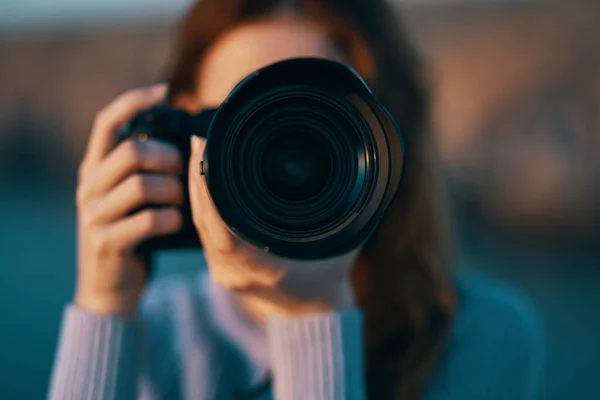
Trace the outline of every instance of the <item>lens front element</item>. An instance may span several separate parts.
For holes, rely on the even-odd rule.
[[[274,64],[249,76],[237,86],[220,108],[210,126],[204,162],[207,184],[214,204],[229,229],[245,242],[287,258],[304,259],[320,259],[342,254],[362,244],[376,228],[380,218],[396,192],[402,172],[403,156],[399,134],[390,116],[377,101],[361,79],[345,65],[324,59],[293,59]]]
[[[290,127],[289,131],[283,130],[273,133],[273,137],[267,143],[258,161],[260,165],[259,170],[265,189],[269,191],[273,197],[283,202],[294,204],[309,202],[325,191],[328,184],[331,180],[334,167],[333,150],[317,132]]]

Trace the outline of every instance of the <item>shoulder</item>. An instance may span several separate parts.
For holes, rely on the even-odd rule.
[[[506,284],[475,273],[462,273],[457,280],[458,310],[453,329],[454,339],[471,341],[478,339],[489,345],[502,343],[516,349],[517,347],[536,348],[543,336],[539,317],[531,301],[522,293]]]
[[[459,305],[451,330],[447,349],[434,376],[434,391],[446,392],[431,398],[454,399],[473,399],[477,398],[498,399],[509,398],[516,399],[534,399],[543,360],[544,337],[539,318],[531,302],[521,293],[508,285],[474,273],[462,273],[457,280],[457,289]]]

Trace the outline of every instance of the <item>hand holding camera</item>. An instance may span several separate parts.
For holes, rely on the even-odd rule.
[[[75,303],[84,310],[103,315],[128,315],[134,312],[141,292],[144,286],[146,271],[144,258],[134,251],[140,242],[151,237],[177,232],[182,226],[181,212],[178,207],[183,201],[183,193],[179,176],[183,170],[181,158],[177,149],[169,143],[156,141],[125,141],[116,145],[117,134],[122,125],[141,111],[153,106],[164,99],[166,89],[163,85],[150,88],[133,90],[122,95],[97,115],[86,152],[80,168],[77,195],[78,217],[78,271]],[[148,203],[164,203],[164,208],[146,209],[132,214],[132,211]]]
[[[100,113],[83,166],[79,192],[81,252],[77,302],[94,311],[131,313],[144,284],[143,258],[158,251],[203,245],[213,279],[231,289],[254,292],[266,302],[276,298],[283,308],[304,309],[306,304],[347,303],[350,297],[348,271],[360,248],[373,233],[399,187],[403,165],[403,150],[401,136],[396,124],[357,74],[347,66],[330,60],[306,58],[283,61],[257,71],[239,83],[220,107],[192,115],[164,104],[153,108],[164,94],[157,89],[129,93]],[[190,149],[190,138],[195,137],[195,150]],[[124,123],[125,127],[116,135],[117,128]]]

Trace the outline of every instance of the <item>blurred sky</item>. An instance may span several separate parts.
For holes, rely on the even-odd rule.
[[[84,26],[89,27],[90,23],[97,23],[101,24],[107,22],[113,23],[123,20],[160,18],[180,13],[190,2],[190,0],[0,0],[0,33],[19,33],[33,29],[37,30],[56,27],[71,27]]]
[[[20,34],[31,31],[41,31],[54,28],[63,29],[84,26],[88,28],[92,25],[114,24],[122,21],[158,19],[178,15],[192,0],[0,0],[0,34]],[[398,3],[460,3],[501,1],[505,2],[518,0],[389,0]]]

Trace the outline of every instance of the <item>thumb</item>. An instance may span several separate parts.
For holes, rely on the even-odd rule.
[[[211,211],[208,190],[206,186],[205,177],[201,174],[202,170],[201,163],[204,157],[204,151],[206,147],[206,139],[202,138],[198,136],[192,135],[190,139],[191,151],[189,166],[189,175],[188,179],[190,204],[191,208],[193,221],[201,237],[203,236],[203,231],[206,231],[207,217]]]
[[[232,251],[236,247],[237,243],[226,227],[211,199],[205,178],[200,172],[200,164],[203,160],[206,143],[206,139],[196,136],[192,136],[190,140],[192,153],[190,158],[189,173],[189,193],[193,222],[197,229],[206,250],[207,245],[221,252],[227,253]]]
[[[191,151],[189,163],[189,182],[190,188],[200,188],[204,182],[204,176],[202,176],[202,168],[201,164],[204,158],[204,153],[206,146],[206,139],[202,138],[198,136],[192,135],[190,139],[190,143]]]
[[[189,163],[189,185],[197,186],[203,178],[202,173],[202,164],[204,157],[204,153],[206,146],[206,139],[202,138],[198,136],[192,135],[190,139],[190,143],[191,151]]]
[[[195,135],[192,135],[190,141],[191,139],[191,146],[192,158],[197,160],[198,162],[202,161],[203,155],[206,145],[206,139]]]
[[[189,163],[189,180],[188,184],[190,189],[190,199],[193,215],[200,213],[200,210],[205,202],[204,198],[207,194],[204,180],[204,176],[201,175],[201,162],[203,161],[205,146],[206,148],[206,140],[200,137],[192,135],[190,139],[191,153]]]

